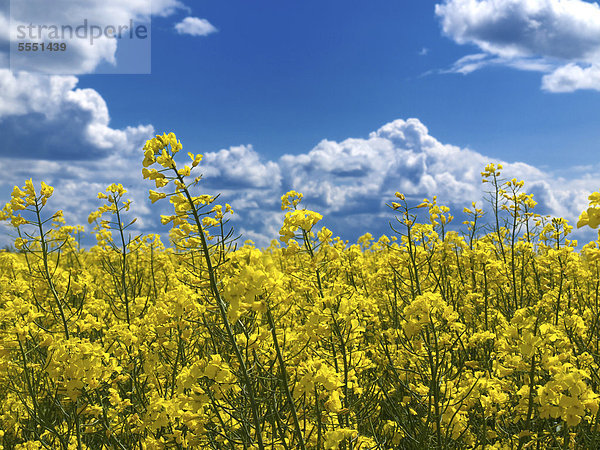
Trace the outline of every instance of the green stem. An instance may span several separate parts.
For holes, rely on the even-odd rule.
[[[210,286],[213,296],[215,299],[229,339],[233,347],[243,377],[251,407],[259,449],[264,449],[260,420],[253,387],[250,379],[244,359],[235,338],[231,325],[227,316],[226,305],[220,294],[214,268],[213,267],[204,230],[199,216],[190,193],[184,182],[183,178],[177,171],[175,167],[171,167],[176,174],[177,178],[184,187],[183,191],[189,204],[201,241],[201,245],[209,276]]]
[[[282,376],[282,382],[283,388],[291,409],[295,430],[299,444],[299,448],[305,449],[304,439],[302,433],[298,419],[294,401],[290,391],[288,377],[286,368],[278,342],[275,326],[270,308],[268,306],[266,313],[268,323],[271,328],[271,332],[273,339],[278,361]]]

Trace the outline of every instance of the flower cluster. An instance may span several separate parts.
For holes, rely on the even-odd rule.
[[[327,228],[315,229],[322,215],[301,207],[302,194],[291,190],[280,199],[284,216],[279,239],[263,250],[250,242],[237,246],[227,220],[232,207],[197,189],[202,177],[191,175],[202,162],[202,154],[181,155],[182,144],[172,132],[151,138],[143,148],[142,176],[152,184],[148,194],[152,203],[168,200],[171,212],[161,216],[161,224],[170,226],[170,246],[163,245],[159,236],[141,234],[134,217],[135,208],[123,186],[115,183],[97,195],[101,205],[88,216],[97,244],[86,250],[78,246],[79,227],[66,225],[61,211],[47,213],[54,189],[42,183],[38,193],[31,179],[15,189],[0,214],[15,232],[15,250],[0,252],[0,448],[282,449],[500,448],[597,448],[600,442],[600,337],[598,292],[600,241],[591,242],[578,252],[567,220],[535,215],[535,202],[522,181],[502,179],[501,165],[489,164],[481,174],[489,190],[489,208],[473,203],[465,209],[467,232],[458,233],[448,207],[439,204],[436,197],[413,206],[399,191],[390,204],[394,235],[375,239],[368,233],[349,245]],[[600,224],[600,194],[593,193],[578,226]]]

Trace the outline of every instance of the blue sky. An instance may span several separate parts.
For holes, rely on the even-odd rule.
[[[506,175],[525,179],[539,203],[540,212],[576,219],[590,192],[596,190],[600,132],[600,8],[593,1],[565,0],[328,1],[197,1],[155,0],[152,19],[152,74],[107,75],[94,73],[107,54],[85,53],[90,69],[74,69],[72,77],[9,70],[6,55],[8,36],[0,36],[0,166],[11,173],[0,181],[0,194],[7,198],[12,186],[30,177],[56,185],[55,205],[73,222],[84,223],[88,213],[97,207],[95,196],[108,182],[119,181],[129,188],[140,216],[139,232],[165,232],[156,219],[163,206],[149,207],[146,183],[140,177],[140,145],[155,132],[175,131],[187,150],[206,154],[206,190],[220,191],[239,213],[233,223],[245,236],[263,244],[276,237],[282,214],[277,207],[281,195],[291,188],[305,192],[308,205],[324,213],[335,233],[354,240],[361,231],[386,232],[391,213],[384,206],[398,189],[417,199],[437,195],[456,210],[482,198],[478,172],[488,161],[505,162]],[[106,21],[110,5],[125,14],[139,14],[135,7],[139,2],[90,0],[90,16]],[[62,0],[66,12],[77,1]],[[0,10],[0,26],[9,12]]]
[[[577,134],[582,152],[573,154],[576,163],[588,164],[590,151],[600,142],[600,129],[590,119],[598,116],[598,94],[587,92],[565,95],[552,95],[539,89],[540,75],[502,67],[490,67],[469,76],[435,73],[450,67],[463,55],[479,52],[475,45],[458,45],[442,33],[440,23],[434,12],[436,1],[404,1],[377,0],[372,2],[312,1],[285,3],[274,1],[199,2],[193,6],[192,15],[209,18],[220,31],[202,38],[176,35],[171,28],[174,17],[153,19],[153,66],[151,76],[83,76],[78,86],[96,89],[110,105],[113,126],[121,127],[136,123],[151,123],[159,130],[173,130],[184,137],[185,141],[207,151],[249,143],[270,159],[281,154],[306,152],[324,138],[338,140],[366,135],[383,124],[397,118],[418,117],[440,141],[478,149],[494,156],[522,160],[536,165],[543,157],[550,164],[565,164],[562,149],[572,146],[572,135]]]

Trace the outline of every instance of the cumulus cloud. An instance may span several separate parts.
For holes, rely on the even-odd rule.
[[[343,212],[352,211],[371,212],[377,216],[386,211],[384,203],[389,202],[397,190],[415,199],[437,195],[440,200],[456,205],[468,201],[480,199],[481,195],[480,170],[493,159],[471,150],[441,143],[431,135],[425,125],[417,119],[398,119],[369,134],[368,138],[350,138],[341,142],[323,141],[308,153],[299,155],[284,155],[279,162],[286,177],[284,181],[285,187],[303,191],[310,198],[328,212]],[[531,180],[544,179],[544,174],[532,166],[506,163],[507,171],[517,176],[526,176]]]
[[[12,69],[55,74],[82,74],[102,71],[129,73],[148,73],[146,66],[149,60],[149,28],[151,16],[168,16],[178,10],[188,10],[179,0],[89,0],[84,3],[67,0],[57,0],[50,2],[43,0],[29,0],[25,2],[11,2],[9,21],[8,10],[0,10],[0,44],[7,41],[10,36],[14,42],[43,42],[48,43],[61,41],[67,43],[67,50],[62,52],[12,52],[11,57]],[[125,44],[124,38],[113,39],[112,35],[129,36],[122,60],[116,60],[117,46]],[[145,33],[136,34],[136,38],[132,38],[129,27],[132,23],[136,26],[145,25]],[[134,53],[138,55],[139,72],[130,62],[134,57]],[[74,30],[73,35],[62,28],[69,25]],[[79,26],[83,27],[78,38],[76,31]],[[52,27],[59,35],[53,36]],[[96,31],[92,31],[92,27],[97,27]],[[0,59],[7,59],[5,55]],[[147,36],[142,39],[138,36]]]
[[[6,69],[0,69],[0,132],[3,138],[0,147],[0,155],[7,156],[13,155],[16,149],[28,149],[18,155],[22,158],[56,160],[67,159],[71,160],[99,158],[118,148],[122,151],[129,152],[139,143],[142,138],[152,132],[153,128],[149,125],[142,125],[120,129],[114,129],[109,126],[110,117],[106,103],[97,91],[90,89],[76,89],[78,78],[70,76],[49,76],[19,72],[15,74]]]
[[[544,89],[553,92],[571,92],[576,90],[585,89],[600,90],[600,65],[596,64],[585,67],[572,63],[560,67],[551,73],[543,76],[542,85]]]
[[[488,65],[506,65],[518,69],[545,72],[542,85],[543,89],[553,92],[569,92],[579,89],[600,89],[600,79],[597,66],[600,62],[600,8],[599,4],[578,0],[448,0],[441,4],[436,5],[435,12],[441,23],[443,32],[459,44],[470,44],[479,47],[484,53],[468,55],[455,63],[450,70],[459,73],[468,73]]]
[[[213,193],[222,192],[222,198],[231,203],[238,214],[233,223],[244,235],[263,245],[275,237],[282,222],[279,197],[291,189],[304,193],[306,206],[325,215],[324,223],[337,233],[351,239],[368,230],[375,234],[390,233],[388,223],[393,216],[386,204],[393,200],[395,191],[403,192],[415,205],[425,197],[437,196],[439,201],[450,206],[458,214],[473,201],[481,202],[487,197],[480,173],[488,162],[503,163],[506,176],[526,180],[526,191],[535,194],[538,212],[567,218],[573,222],[585,206],[587,195],[597,187],[593,178],[584,169],[562,174],[545,171],[521,162],[508,162],[486,156],[473,150],[443,143],[430,134],[426,126],[417,119],[399,119],[384,125],[364,138],[350,138],[340,141],[323,140],[307,153],[282,155],[277,161],[266,161],[250,146],[235,147],[205,154],[202,167],[205,176],[203,187]]]
[[[223,149],[217,152],[208,152],[203,159],[206,169],[204,173],[208,179],[211,179],[213,184],[219,184],[230,189],[239,188],[263,188],[273,183],[278,184],[281,178],[279,166],[273,161],[263,162],[258,154],[250,145],[246,146],[235,146],[228,149]]]
[[[186,17],[180,22],[175,25],[175,30],[180,34],[188,34],[194,36],[206,36],[215,32],[218,31],[208,20],[202,18],[192,17]]]
[[[109,184],[119,182],[131,186],[132,196],[141,207],[141,222],[138,227],[145,226],[143,214],[150,211],[144,205],[147,192],[140,184],[138,168],[139,164],[139,151],[145,140],[155,132],[151,124],[131,126],[120,129],[111,127],[108,108],[104,100],[96,90],[77,88],[78,78],[71,76],[49,76],[24,72],[13,73],[6,69],[0,69],[0,169],[3,175],[0,179],[0,195],[5,201],[14,185],[22,186],[26,179],[31,178],[37,183],[44,181],[56,187],[54,205],[65,210],[65,217],[71,224],[86,224],[87,215],[99,206],[95,196]],[[0,240],[0,246],[6,242],[7,236],[4,232]]]
[[[574,222],[587,203],[587,195],[597,188],[592,169],[578,168],[562,173],[549,172],[521,162],[509,162],[491,158],[471,149],[439,142],[418,119],[399,119],[382,126],[365,137],[350,138],[340,141],[323,140],[306,153],[284,155],[276,160],[265,159],[249,144],[206,153],[198,171],[204,176],[198,188],[202,193],[221,194],[221,201],[230,203],[236,212],[231,224],[246,239],[252,239],[259,245],[267,245],[271,239],[276,239],[283,220],[280,204],[280,196],[292,188],[305,194],[304,205],[325,215],[322,223],[346,239],[354,239],[367,230],[376,235],[390,234],[389,223],[394,214],[385,205],[393,200],[395,191],[403,192],[413,205],[436,195],[440,203],[450,206],[453,213],[458,214],[473,201],[481,202],[486,196],[480,173],[488,162],[503,163],[506,176],[525,180],[527,191],[535,195],[538,213],[564,217]],[[154,185],[140,179],[142,140],[140,135],[135,151],[124,152],[115,147],[110,148],[105,156],[93,160],[29,161],[27,165],[14,156],[0,157],[0,166],[10,168],[0,183],[0,192],[7,194],[13,184],[23,184],[24,179],[33,176],[38,182],[44,180],[56,188],[52,206],[64,209],[67,220],[73,223],[84,223],[88,213],[99,205],[95,195],[111,182],[121,182],[128,188],[134,201],[134,211],[141,219],[137,225],[137,231],[166,233],[168,228],[160,225],[158,216],[169,213],[171,207],[166,201],[149,206],[146,190]]]

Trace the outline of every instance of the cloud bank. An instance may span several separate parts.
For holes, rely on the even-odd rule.
[[[399,119],[386,124],[362,138],[348,138],[339,142],[324,139],[306,153],[282,155],[278,160],[266,160],[249,144],[206,153],[199,168],[204,177],[198,188],[204,193],[221,194],[221,201],[231,203],[236,213],[231,221],[234,227],[243,237],[264,246],[277,237],[283,216],[280,210],[280,196],[292,189],[305,193],[305,206],[325,215],[324,224],[346,239],[354,239],[367,231],[377,235],[390,233],[388,222],[394,217],[386,204],[392,201],[396,190],[404,193],[412,204],[416,205],[425,197],[437,196],[440,203],[450,206],[457,215],[473,201],[481,202],[485,195],[480,173],[488,162],[503,163],[506,176],[526,180],[526,191],[534,193],[538,212],[575,220],[586,204],[587,195],[597,188],[594,178],[585,171],[574,170],[567,177],[544,171],[525,163],[503,161],[486,156],[473,150],[443,143],[436,139],[422,122],[415,118],[406,120]],[[99,205],[95,195],[111,182],[122,182],[130,191],[138,221],[136,231],[165,233],[169,229],[159,224],[159,214],[168,214],[171,206],[166,202],[149,205],[146,191],[154,186],[141,178],[142,142],[153,134],[140,128],[130,137],[129,151],[117,146],[107,148],[104,156],[86,160],[24,161],[20,155],[3,155],[0,159],[0,166],[13,168],[0,182],[0,191],[8,193],[14,184],[22,185],[25,178],[33,175],[37,182],[44,180],[56,188],[52,207],[64,209],[68,221],[84,224],[88,214]],[[181,136],[185,151],[195,151],[185,147],[185,136]],[[128,133],[123,130],[111,130],[116,133]]]
[[[469,55],[456,62],[450,71],[465,73],[490,65],[503,65],[522,70],[543,72],[542,89],[552,92],[570,92],[580,89],[600,90],[600,8],[599,4],[578,0],[448,0],[435,6],[435,13],[440,21],[443,33],[459,44],[470,44],[478,47],[482,53]]]
[[[399,119],[384,125],[364,138],[349,138],[340,142],[323,140],[308,152],[295,155],[284,155],[276,161],[265,161],[250,147],[245,147],[243,154],[238,147],[209,154],[204,169],[206,186],[225,188],[224,197],[231,199],[241,216],[240,225],[244,224],[246,230],[266,238],[275,236],[280,225],[279,196],[291,189],[304,193],[307,206],[323,214],[334,231],[352,239],[367,230],[375,234],[390,233],[388,223],[393,214],[385,204],[391,202],[396,191],[402,192],[416,205],[425,197],[437,196],[440,202],[448,205],[458,214],[473,201],[481,202],[486,196],[480,173],[489,162],[503,163],[506,176],[526,180],[526,191],[535,195],[538,212],[567,218],[574,221],[586,204],[587,195],[596,188],[593,178],[584,172],[570,172],[560,176],[521,162],[511,162],[489,157],[470,149],[442,143],[430,134],[426,126],[416,118],[405,120]],[[236,174],[235,180],[221,179],[212,167],[218,161],[230,161],[234,154],[238,154],[236,166],[242,171]],[[244,189],[226,189],[229,183]],[[256,177],[260,172],[268,175]]]

